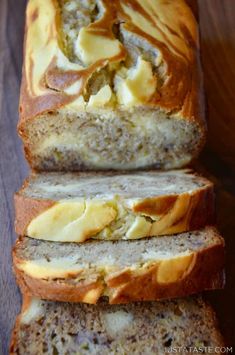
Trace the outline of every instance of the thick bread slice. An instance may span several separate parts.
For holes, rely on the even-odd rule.
[[[202,86],[197,23],[190,9],[183,0],[172,1],[154,0],[48,0],[44,3],[40,0],[30,0],[27,7],[23,77],[21,91],[19,133],[23,140],[27,159],[33,168],[39,170],[124,169],[131,169],[151,167],[166,169],[178,168],[186,165],[200,152],[205,140],[204,101],[202,95]]]
[[[146,237],[173,234],[198,229],[214,222],[214,198],[213,183],[189,170],[180,171],[160,172],[152,172],[125,173],[115,174],[111,172],[102,173],[75,173],[71,174],[53,173],[45,173],[33,175],[26,181],[21,189],[15,196],[16,221],[15,225],[17,234],[38,239],[62,242],[83,242],[90,238],[110,240],[127,239],[138,239]]]
[[[95,303],[103,296],[107,296],[110,303],[123,303],[142,300],[155,300],[186,296],[207,289],[223,288],[224,280],[223,268],[224,264],[224,241],[213,227],[207,227],[202,230],[170,236],[131,241],[92,241],[80,244],[72,243],[59,243],[40,241],[26,237],[20,238],[17,242],[13,252],[13,260],[16,277],[19,285],[23,293],[45,299],[61,301]]]
[[[111,306],[104,302],[96,306],[82,304],[60,303],[44,301],[37,299],[25,299],[22,311],[17,319],[11,342],[10,355],[67,354],[81,354],[108,355],[112,354],[159,355],[167,354],[172,349],[176,349],[178,355],[190,349],[192,353],[207,353],[220,354],[219,347],[224,347],[224,341],[218,329],[217,321],[212,308],[199,297],[160,302],[138,303],[126,305],[116,305]]]

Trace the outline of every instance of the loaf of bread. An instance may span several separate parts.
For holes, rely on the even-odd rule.
[[[125,303],[133,301],[166,299],[185,296],[208,289],[222,288],[224,283],[223,269],[224,265],[224,241],[213,227],[207,227],[202,230],[158,238],[146,238],[141,240],[127,241],[91,241],[84,243],[57,243],[38,240],[26,237],[20,238],[17,242],[13,252],[13,262],[17,281],[23,293],[45,299],[60,301],[94,303],[103,296],[107,296],[110,303]]]
[[[184,166],[197,156],[204,143],[205,135],[204,107],[201,86],[201,75],[197,23],[190,9],[184,0],[171,1],[155,0],[46,0],[29,0],[27,9],[25,43],[25,53],[21,91],[19,133],[23,140],[27,159],[33,169],[42,170],[122,169],[150,168],[169,169]]]
[[[153,302],[111,306],[103,301],[97,306],[81,304],[59,303],[25,298],[22,313],[18,317],[12,338],[10,355],[26,355],[51,354],[68,355],[77,354],[82,355],[86,354],[97,355],[124,354],[143,355],[161,355],[172,352],[171,349],[176,349],[178,355],[190,350],[193,353],[209,353],[207,349],[213,354],[222,354],[218,348],[224,346],[224,341],[218,329],[217,322],[212,308],[200,298],[192,298],[161,302]]]
[[[44,240],[66,242],[83,242],[90,238],[110,240],[126,239],[137,239],[152,236],[157,236],[183,232],[198,229],[214,221],[214,195],[213,186],[211,182],[189,170],[180,170],[182,171],[123,173],[115,174],[110,172],[102,173],[44,173],[32,175],[24,184],[22,188],[15,196],[16,224],[16,231],[18,235],[26,236]]]

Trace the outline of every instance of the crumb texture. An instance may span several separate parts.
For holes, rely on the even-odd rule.
[[[37,199],[67,200],[75,198],[95,198],[108,199],[117,196],[121,199],[145,199],[165,195],[172,195],[195,191],[201,188],[205,188],[211,185],[208,180],[196,174],[188,169],[180,170],[165,172],[158,172],[154,171],[130,173],[114,173],[110,172],[104,173],[59,173],[43,173],[32,175],[28,183],[21,193],[26,196]]]
[[[31,260],[46,259],[50,264],[50,260],[61,258],[73,259],[77,265],[83,266],[91,268],[108,265],[114,265],[122,268],[142,264],[146,261],[168,258],[173,258],[179,254],[183,254],[189,252],[198,252],[211,246],[221,244],[221,238],[216,230],[212,227],[208,227],[199,231],[189,232],[177,235],[154,238],[146,238],[141,240],[127,241],[91,241],[79,244],[73,243],[57,243],[38,240],[26,237],[22,238],[16,249],[17,257],[24,260]]]
[[[25,355],[50,354],[98,354],[102,355],[117,354],[155,354],[160,355],[165,354],[166,348],[183,346],[188,347],[214,347],[224,345],[221,336],[216,327],[216,321],[212,310],[201,299],[193,298],[189,299],[152,303],[148,303],[144,305],[139,303],[119,306],[110,306],[103,302],[96,306],[78,304],[74,305],[67,303],[57,303],[34,300],[40,310],[29,319],[24,320],[31,307],[23,313],[15,330],[14,341],[11,348],[11,354]]]

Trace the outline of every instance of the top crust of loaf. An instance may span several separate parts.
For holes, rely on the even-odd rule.
[[[198,53],[198,35],[196,21],[190,9],[183,0],[174,1],[156,0],[152,1],[142,0],[94,0],[78,1],[48,0],[42,4],[41,0],[30,0],[27,9],[25,45],[25,55],[20,104],[20,125],[26,120],[34,118],[42,114],[59,110],[63,108],[70,110],[71,104],[77,111],[95,110],[100,107],[110,109],[130,110],[137,106],[163,110],[181,119],[197,121],[202,132],[205,128],[202,106],[201,87],[201,74]],[[86,25],[78,19],[76,25],[79,29],[78,34],[74,41],[72,51],[69,37],[71,32],[66,30],[69,21],[64,14],[65,10],[71,12],[76,3],[81,14],[85,16]],[[109,77],[104,86],[90,90],[96,76],[103,76],[102,72]]]

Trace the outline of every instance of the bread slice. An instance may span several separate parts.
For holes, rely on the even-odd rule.
[[[207,289],[214,289],[223,287],[224,281],[223,269],[224,265],[224,241],[215,228],[207,227],[202,230],[170,236],[131,241],[91,241],[79,244],[73,243],[58,243],[35,240],[25,237],[19,239],[13,251],[13,260],[16,277],[19,285],[23,293],[45,299],[60,301],[96,303],[101,296],[108,296],[110,304],[144,300],[155,300],[186,296]]]
[[[207,353],[220,354],[219,347],[224,347],[224,341],[218,329],[217,321],[212,308],[199,297],[174,300],[173,301],[141,303],[111,306],[103,301],[96,306],[92,305],[50,302],[37,299],[25,299],[22,311],[17,320],[13,333],[10,351],[10,355],[67,354],[92,354],[96,355],[125,354],[148,354],[161,355],[166,354],[175,348],[178,354],[185,352],[184,348],[193,353]]]
[[[178,233],[198,229],[214,222],[214,198],[213,183],[189,170],[180,171],[123,173],[115,174],[111,172],[102,173],[74,173],[70,174],[54,173],[45,173],[32,175],[24,184],[20,191],[15,196],[16,224],[16,231],[18,235],[26,236],[44,240],[67,242],[83,242],[90,238],[110,240],[129,239],[137,239],[152,236],[157,236]]]
[[[152,0],[148,1],[137,0],[133,1],[119,0],[110,1],[90,0],[48,0],[44,3],[40,0],[29,0],[27,9],[23,77],[21,91],[19,133],[23,140],[27,158],[32,168],[40,170],[123,169],[149,168],[170,169],[184,166],[197,156],[205,141],[204,101],[202,95],[202,86],[197,23],[190,9],[183,0],[173,1]]]

